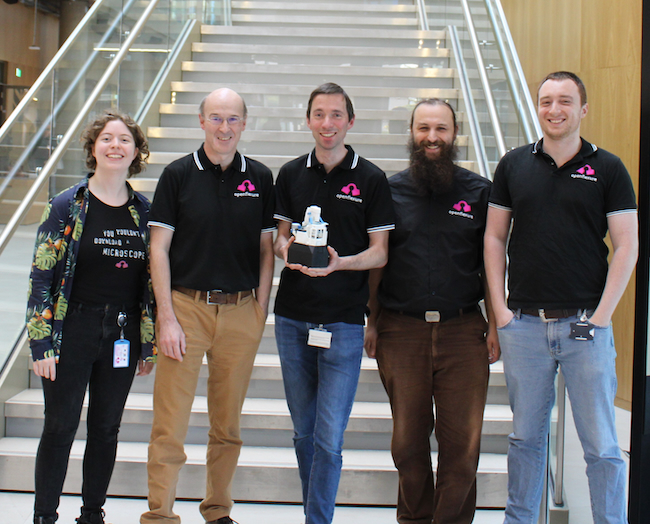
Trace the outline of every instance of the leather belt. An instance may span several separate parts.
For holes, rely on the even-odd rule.
[[[441,323],[463,315],[475,312],[479,310],[478,305],[474,305],[463,308],[447,310],[434,311],[418,312],[418,313],[403,311],[399,311],[398,313],[422,320],[423,320],[429,323]]]
[[[521,308],[521,313],[525,315],[535,316],[540,317],[543,321],[562,319],[580,315],[586,310],[577,308],[569,309],[545,309],[541,308],[537,309],[525,309]]]
[[[241,300],[253,294],[251,289],[234,293],[225,293],[219,290],[201,291],[183,287],[181,286],[172,286],[173,289],[193,298],[197,298],[198,296],[199,301],[203,301],[208,304],[217,305],[236,304]]]

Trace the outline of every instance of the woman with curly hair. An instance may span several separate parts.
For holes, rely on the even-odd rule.
[[[35,373],[42,378],[45,401],[45,421],[36,459],[34,524],[51,524],[55,523],[71,448],[80,420],[85,394],[88,388],[87,433],[83,463],[82,506],[78,524],[104,524],[103,506],[115,461],[118,432],[126,400],[136,369],[139,375],[150,374],[155,356],[153,318],[153,299],[149,271],[147,220],[150,202],[130,187],[126,178],[141,171],[149,154],[146,140],[139,126],[128,116],[109,110],[90,123],[82,134],[82,143],[87,155],[86,164],[91,172],[83,181],[54,197],[47,205],[38,231],[30,282],[27,316],[27,325]]]

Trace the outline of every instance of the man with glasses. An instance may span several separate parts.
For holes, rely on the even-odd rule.
[[[231,486],[242,442],[240,438],[240,414],[267,315],[273,268],[274,195],[272,175],[267,167],[238,153],[237,146],[246,124],[247,110],[242,97],[230,89],[218,89],[207,96],[200,104],[199,120],[206,139],[199,150],[170,164],[161,175],[154,198],[149,223],[151,230],[151,274],[157,306],[156,332],[159,346],[154,393],[154,415],[148,460],[149,510],[140,517],[141,524],[180,523],[180,518],[172,512],[178,475],[185,461],[184,444],[200,369],[205,355],[208,363],[207,401],[210,424],[207,454],[207,493],[199,508],[207,524],[231,524]]]

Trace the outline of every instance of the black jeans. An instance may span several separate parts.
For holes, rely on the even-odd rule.
[[[87,418],[87,440],[83,463],[83,483],[82,487],[83,509],[85,513],[99,512],[104,504],[115,461],[118,433],[125,402],[132,383],[140,351],[140,315],[137,309],[130,309],[124,335],[131,343],[129,368],[113,368],[113,344],[119,337],[120,331],[116,321],[120,306],[95,306],[71,305],[63,327],[61,354],[56,369],[56,380],[42,379],[45,402],[45,423],[36,459],[35,474],[35,516],[55,517],[67,470],[70,451],[79,424],[85,392],[89,388],[89,402]]]

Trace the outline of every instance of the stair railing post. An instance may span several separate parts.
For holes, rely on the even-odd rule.
[[[429,27],[428,18],[426,10],[425,0],[414,0],[417,11],[419,24],[419,29],[424,31],[428,31]]]
[[[564,451],[566,428],[566,383],[560,368],[558,376],[556,401],[558,410],[557,411],[556,448],[556,455],[555,472],[553,478],[553,505],[560,506],[564,505],[563,494],[564,460],[565,455]]]
[[[544,471],[545,472],[544,476],[542,494],[539,513],[538,524],[548,524],[548,501],[549,479],[550,473],[549,469],[550,459],[550,435],[551,434],[547,435],[546,458],[546,463]]]
[[[461,0],[461,3],[472,47],[475,57],[479,76],[484,93],[490,119],[493,129],[498,153],[500,158],[505,155],[507,151],[496,107],[483,60],[470,8],[467,0]]]
[[[483,138],[469,81],[468,74],[456,26],[449,25],[448,30],[454,56],[458,72],[459,80],[467,114],[470,131],[479,169],[479,174],[484,177],[490,179],[491,175]]]

